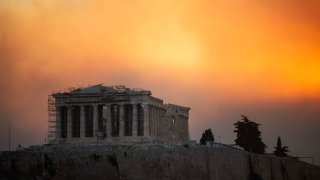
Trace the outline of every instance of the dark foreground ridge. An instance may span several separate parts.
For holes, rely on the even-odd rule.
[[[257,179],[270,180],[320,180],[320,168],[292,158],[280,158],[269,155],[258,155],[235,149],[225,149],[205,147],[150,147],[117,146],[119,147],[106,146],[101,146],[98,148],[86,148],[52,149],[42,151],[28,151],[2,152],[0,155],[0,179],[43,179],[83,179],[144,179],[148,180],[153,179],[213,179],[226,180],[230,179],[245,180]]]

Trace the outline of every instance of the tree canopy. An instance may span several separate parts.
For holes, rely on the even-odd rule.
[[[241,115],[242,117],[241,121],[238,121],[234,124],[235,128],[234,132],[237,133],[237,137],[235,141],[236,144],[243,148],[247,151],[256,153],[260,154],[264,154],[266,146],[263,142],[261,137],[261,133],[259,129],[260,124],[257,123],[249,120],[247,116]]]
[[[288,148],[287,146],[283,146],[282,148],[281,138],[279,137],[278,136],[277,145],[278,146],[274,147],[275,149],[274,153],[275,155],[280,157],[284,157],[288,156],[287,153],[288,152],[289,152]]]
[[[209,129],[205,130],[205,131],[202,135],[201,139],[200,140],[200,144],[202,145],[206,145],[206,141],[214,141],[214,135],[212,133],[211,129]]]

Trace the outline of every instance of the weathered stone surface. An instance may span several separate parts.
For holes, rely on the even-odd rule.
[[[9,178],[28,179],[40,178],[44,173],[47,179],[149,179],[215,179],[226,180],[233,179],[242,180],[258,178],[265,180],[280,180],[284,179],[297,180],[316,180],[320,179],[320,168],[292,158],[280,158],[268,155],[258,155],[239,150],[211,148],[207,147],[201,147],[185,148],[181,147],[175,148],[169,148],[153,146],[143,146],[139,147],[127,146],[118,147],[106,146],[101,146],[97,147],[83,147],[76,150],[71,148],[67,150],[62,151],[58,149],[54,151],[44,153],[40,152],[2,152],[0,155],[0,179],[11,179]]]
[[[50,143],[56,144],[83,143],[89,143],[101,141],[108,142],[121,142],[124,144],[132,142],[144,142],[144,138],[150,141],[160,141],[167,144],[186,144],[189,138],[188,127],[189,112],[190,108],[172,104],[164,104],[162,100],[152,96],[150,91],[126,88],[125,86],[106,86],[100,84],[65,92],[59,92],[52,95],[56,112],[54,127],[48,126],[54,130],[48,132],[56,132],[50,134]],[[93,114],[89,113],[85,113],[84,108],[88,106],[93,109]],[[72,115],[72,110],[76,107],[81,109]],[[85,136],[85,132],[91,132],[93,126],[93,135]],[[124,135],[126,130],[132,132],[130,135]],[[125,110],[124,107],[129,105],[133,108]],[[67,109],[67,113],[62,113],[63,109]],[[80,117],[80,121],[79,125],[76,117]],[[124,116],[127,112],[131,116]],[[62,132],[67,133],[66,137]],[[102,112],[101,116],[101,107],[103,107]],[[80,136],[77,135],[79,130]],[[65,119],[67,123],[63,123]]]

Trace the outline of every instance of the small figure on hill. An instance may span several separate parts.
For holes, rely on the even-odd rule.
[[[241,115],[242,117],[241,121],[239,121],[234,124],[235,128],[234,132],[237,133],[237,137],[235,141],[237,145],[244,148],[247,151],[255,153],[262,154],[265,152],[266,145],[263,142],[261,137],[261,133],[259,129],[260,124],[257,123],[249,120],[247,116]]]
[[[285,157],[289,156],[287,154],[287,152],[289,152],[288,148],[287,146],[283,146],[282,148],[281,138],[279,137],[278,136],[277,145],[275,148],[274,154],[277,156],[281,157]]]
[[[205,130],[205,131],[202,135],[201,139],[200,140],[200,144],[202,145],[206,145],[206,141],[213,141],[214,143],[214,135],[212,133],[211,129],[209,129]]]

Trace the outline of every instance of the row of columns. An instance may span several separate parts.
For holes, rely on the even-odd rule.
[[[161,137],[159,138],[166,136],[166,134],[165,130],[167,129],[165,121],[165,117],[166,109],[158,106],[151,105],[149,108],[150,129],[149,131],[150,135],[154,136],[155,137]]]
[[[167,142],[172,141],[172,142],[181,141],[187,141],[189,137],[188,136],[188,116],[186,116],[182,114],[177,110],[172,110],[167,113],[167,108],[163,108],[158,106],[152,105],[151,104],[149,108],[150,132],[149,131],[151,137],[152,136],[160,140],[167,141]]]
[[[182,140],[187,141],[189,137],[188,134],[188,117],[183,115],[178,115],[173,118],[175,118],[174,127],[175,137],[174,142],[177,138],[178,139]],[[179,127],[180,128],[175,128],[175,127]]]
[[[146,104],[132,104],[132,132],[132,136],[149,136],[149,106]],[[124,104],[107,104],[103,105],[102,112],[102,119],[103,129],[102,133],[105,132],[107,137],[112,137],[112,127],[111,106],[114,105],[119,106],[119,135],[120,137],[125,136],[125,129]],[[74,107],[70,105],[68,106],[64,106],[67,110],[67,118],[66,116],[67,124],[67,133],[66,137],[62,136],[62,125],[61,107],[56,107],[57,112],[56,115],[56,123],[57,128],[56,131],[57,137],[61,138],[74,138],[72,133],[73,129],[72,122],[72,107]],[[98,107],[102,104],[90,104],[93,108],[93,136],[95,139],[99,130],[99,126]],[[86,130],[85,109],[85,105],[75,105],[80,107],[80,138],[86,138]],[[142,118],[142,128],[143,126],[142,132],[138,133],[138,105],[142,106],[142,115],[139,116]]]

